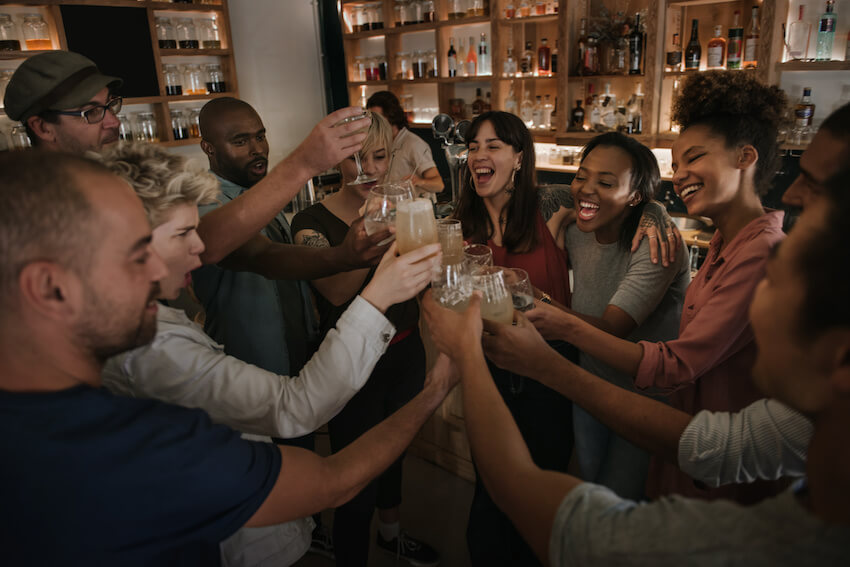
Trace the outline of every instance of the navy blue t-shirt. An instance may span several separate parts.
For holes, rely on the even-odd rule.
[[[219,565],[218,543],[243,526],[263,502],[275,484],[281,465],[280,453],[273,445],[242,440],[236,431],[212,423],[206,413],[149,400],[119,397],[101,389],[82,386],[51,393],[0,393],[0,564],[21,565]]]

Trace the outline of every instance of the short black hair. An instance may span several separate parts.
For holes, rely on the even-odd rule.
[[[783,91],[775,86],[765,85],[749,73],[738,71],[707,71],[694,74],[686,78],[679,95],[673,102],[672,120],[680,125],[683,130],[698,125],[707,126],[710,130],[723,138],[728,149],[751,144],[758,153],[754,181],[757,193],[762,196],[768,191],[779,162],[779,146],[777,141],[779,124],[787,105],[787,98]]]
[[[370,96],[366,103],[366,108],[377,107],[381,108],[383,115],[392,126],[396,126],[399,130],[408,126],[407,117],[404,110],[401,105],[399,99],[391,91],[378,91]]]
[[[207,136],[213,122],[219,120],[222,113],[234,110],[249,110],[255,113],[257,112],[250,104],[240,99],[233,97],[221,97],[210,100],[202,107],[199,116],[199,129],[202,138],[208,141]]]
[[[631,210],[621,229],[619,240],[621,247],[630,250],[632,239],[637,229],[645,205],[654,198],[661,184],[661,177],[656,157],[650,149],[630,136],[617,132],[608,132],[595,137],[586,145],[582,152],[581,163],[596,147],[616,147],[627,153],[631,159],[631,189],[639,194],[641,198],[640,202]]]

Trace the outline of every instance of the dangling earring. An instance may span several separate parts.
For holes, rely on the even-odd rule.
[[[518,170],[519,170],[519,166],[516,166],[512,171],[511,178],[506,189],[506,193],[509,195],[513,194],[515,190],[515,176]]]

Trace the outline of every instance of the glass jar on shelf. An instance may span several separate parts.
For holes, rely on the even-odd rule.
[[[385,55],[380,55],[376,57],[378,72],[378,80],[385,81],[388,77],[388,66],[387,59]]]
[[[416,50],[413,52],[412,63],[412,71],[414,79],[422,79],[427,77],[428,63],[427,51],[421,50]]]
[[[207,94],[204,77],[199,64],[186,64],[184,67],[183,77],[184,75],[184,85],[183,94],[188,95],[202,95]]]
[[[374,30],[384,29],[383,6],[382,2],[373,2],[366,5],[367,7],[369,29]]]
[[[158,45],[160,49],[177,49],[177,41],[175,29],[170,18],[164,17],[157,17],[155,20]]]
[[[399,100],[408,122],[413,122],[413,114],[414,100],[412,94],[407,93],[403,94],[399,97]]]
[[[355,17],[355,32],[369,31],[370,27],[370,16],[368,3],[361,5],[355,6],[354,19]]]
[[[208,64],[204,66],[205,76],[205,86],[208,93],[223,93],[227,91],[226,83],[224,77],[220,64]]]
[[[421,10],[423,22],[430,23],[436,22],[435,4],[433,0],[425,0],[420,2],[421,6]]]
[[[155,142],[159,141],[156,123],[152,112],[139,112],[136,116],[137,131],[135,132],[137,141]]]
[[[464,18],[467,14],[467,0],[448,0],[448,16],[450,20]]]
[[[133,131],[131,122],[128,117],[120,113],[117,117],[119,121],[119,130],[118,134],[119,140],[126,141],[132,141],[135,139]]]
[[[170,110],[171,123],[172,131],[174,140],[183,140],[189,138],[189,130],[188,123],[184,114],[181,110]]]
[[[4,13],[0,13],[0,51],[19,51],[21,47],[16,27],[12,19],[10,14]]]
[[[400,26],[409,25],[415,23],[412,12],[410,0],[396,0],[394,8],[396,20],[396,27]]]
[[[48,27],[41,14],[35,13],[23,15],[22,30],[27,50],[49,50],[53,48]]]
[[[188,111],[188,115],[187,122],[188,120],[189,131],[190,137],[195,138],[200,138],[200,128],[199,124],[200,108],[193,108]]]
[[[353,71],[353,81],[366,81],[367,56],[359,55],[354,58],[355,59]]]
[[[10,133],[11,149],[16,150],[25,150],[31,147],[31,142],[26,132],[26,128],[21,124],[16,124],[11,128]]]
[[[199,49],[200,46],[198,38],[197,31],[192,18],[177,18],[176,31],[179,49]]]
[[[467,0],[467,17],[479,17],[485,15],[485,0]]]
[[[215,18],[206,18],[198,20],[198,24],[200,39],[200,44],[202,49],[221,49],[220,31],[219,30],[218,24]]]
[[[410,52],[398,52],[396,55],[396,63],[397,67],[396,74],[396,79],[405,80],[413,78],[412,65],[412,61]]]
[[[429,66],[427,76],[430,78],[438,78],[438,57],[436,49],[431,49],[427,51],[428,63]]]
[[[14,74],[14,70],[10,69],[0,71],[0,107],[2,107],[5,93],[7,87],[10,81],[13,74]]]
[[[409,5],[409,16],[412,24],[424,23],[424,18],[422,6],[422,2],[419,0],[410,0]]]
[[[163,75],[165,83],[166,96],[178,96],[183,94],[183,80],[177,66],[172,64],[165,64],[163,67]]]
[[[366,73],[365,73],[367,81],[379,81],[379,73],[378,62],[377,57],[367,57],[365,61]]]

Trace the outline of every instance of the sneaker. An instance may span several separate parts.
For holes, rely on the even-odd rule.
[[[323,524],[316,527],[312,533],[312,539],[309,552],[324,556],[332,560],[335,560],[333,541],[331,532],[328,527]]]
[[[431,567],[439,565],[439,554],[428,544],[412,537],[403,530],[401,530],[398,537],[388,541],[383,539],[382,535],[378,531],[377,538],[377,544],[378,548],[395,555],[397,559],[403,559],[412,565],[419,567]]]

